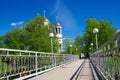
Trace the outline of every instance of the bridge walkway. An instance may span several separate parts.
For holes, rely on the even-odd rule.
[[[80,59],[82,60],[78,60],[74,62],[64,66],[58,68],[45,73],[37,76],[33,78],[29,79],[32,80],[71,80],[71,78],[78,69],[80,66],[80,64],[81,66],[84,61],[84,59]],[[86,61],[85,62],[84,67],[81,71],[81,74],[78,74],[81,76],[82,74],[82,77],[79,77],[79,75],[77,80],[93,80],[92,74],[91,70],[89,66],[89,60],[88,60]]]
[[[82,67],[81,71],[78,76],[77,80],[94,80],[91,68],[90,63],[90,61],[89,60],[85,60],[84,64],[83,65],[83,69]]]

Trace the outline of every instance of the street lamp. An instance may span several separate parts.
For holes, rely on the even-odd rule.
[[[76,50],[77,51],[78,51],[77,47]]]
[[[53,43],[52,39],[54,36],[54,34],[52,33],[50,33],[49,36],[51,39],[51,51],[53,55]]]
[[[60,44],[59,40],[59,36],[57,34],[56,36],[58,40],[58,53],[60,53],[60,49],[59,44]]]
[[[93,43],[90,44],[92,49],[92,54],[93,52]]]
[[[97,33],[99,32],[98,28],[94,28],[93,31],[94,35],[95,33],[96,41],[96,49],[98,50],[98,44]],[[99,65],[100,63],[100,55],[98,55],[99,59]],[[99,51],[97,51],[97,52],[98,52]]]
[[[90,52],[91,54],[91,48],[89,48]]]
[[[78,50],[76,47],[76,55]]]
[[[52,66],[54,66],[55,65],[56,67],[56,58],[54,58],[53,51],[53,42],[52,37],[53,39],[54,35],[53,33],[50,33],[49,36],[51,39],[51,47],[52,59]]]
[[[100,31],[96,28],[94,28],[93,31],[94,35],[95,33],[96,39],[96,49],[98,49],[98,44],[97,33]]]
[[[72,45],[68,45],[70,46],[70,52],[72,56]]]

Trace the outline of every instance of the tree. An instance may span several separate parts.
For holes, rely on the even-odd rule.
[[[68,50],[67,49],[71,43],[71,39],[69,38],[64,38],[63,41],[63,51],[67,52]]]
[[[52,31],[53,27],[52,24],[47,25],[51,28],[48,30],[48,28],[46,24],[45,26],[44,23],[45,18],[40,16],[38,16],[36,17],[25,25],[24,27],[24,31],[25,29],[28,33],[28,41],[29,45],[28,46],[30,50],[38,51],[47,52],[51,52],[51,49],[50,46],[51,48],[50,44],[51,46],[50,42],[49,33],[53,31],[53,29]],[[54,52],[56,52],[56,47],[55,49],[56,45],[55,45],[56,43],[57,45],[56,40],[54,36],[53,42],[54,48]]]
[[[82,48],[83,46],[83,39],[80,35],[76,35],[78,36],[76,37],[74,42],[75,46]]]
[[[83,46],[84,42],[83,44],[83,39],[80,35],[76,35],[78,36],[75,38],[74,44],[76,47],[77,54],[79,54],[83,52]]]
[[[91,45],[89,44],[93,43],[94,44],[93,48],[94,46],[94,52],[96,50],[95,41],[95,34],[93,34],[93,30],[94,28],[98,28],[99,29],[98,38],[98,43],[99,47],[107,41],[115,34],[116,30],[111,24],[110,21],[103,21],[105,20],[98,21],[95,19],[87,19],[86,21],[87,25],[86,30],[84,36],[84,38],[85,50],[84,50],[87,56],[88,56],[89,51],[89,47],[91,47]]]
[[[5,41],[4,41],[7,48],[18,49],[24,49],[24,41],[27,41],[25,40],[26,36],[24,35],[24,31],[20,29],[17,28],[12,31],[8,32],[5,36]]]
[[[4,42],[7,48],[17,49],[28,50],[34,51],[47,52],[51,52],[51,48],[49,47],[51,47],[49,35],[50,32],[53,32],[53,28],[52,24],[49,23],[48,25],[44,25],[44,22],[45,18],[40,16],[36,16],[36,17],[24,25],[23,29],[21,29],[17,28],[9,32],[5,35],[5,39]],[[56,49],[58,42],[56,42],[57,37],[56,39],[56,37],[53,38],[54,52],[58,51]],[[50,29],[48,31],[48,27],[49,25]]]
[[[5,47],[4,40],[5,39],[4,36],[0,36],[0,47]]]

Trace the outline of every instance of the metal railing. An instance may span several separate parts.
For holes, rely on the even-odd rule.
[[[102,80],[116,80],[120,79],[120,32],[117,32],[115,36],[113,37],[99,48],[99,49],[92,54],[90,55],[90,59],[96,69],[98,73],[101,77]]]
[[[52,69],[57,67],[58,66],[66,64],[80,58],[77,57],[77,56],[65,54],[54,54],[54,55],[50,53],[38,52],[33,51],[21,50],[8,49],[0,48],[0,80],[9,80],[13,79],[12,80],[17,78],[21,80],[24,79],[38,75],[44,72]]]

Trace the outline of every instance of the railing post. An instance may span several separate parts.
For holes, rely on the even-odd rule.
[[[21,58],[21,52],[19,52],[19,58]],[[20,72],[20,79],[22,76],[22,72]],[[23,64],[22,63],[21,61],[22,61],[21,59],[19,64]],[[22,66],[23,65],[21,65],[21,66]]]
[[[31,74],[30,67],[31,69],[31,62],[30,55],[30,51],[29,53],[29,74]]]
[[[62,58],[63,56],[63,63],[61,64],[65,64],[65,58],[63,54]]]
[[[108,56],[109,58],[110,50],[109,52],[110,48],[110,44],[107,45],[108,49],[107,52],[108,50]],[[109,73],[108,73],[110,70],[108,65],[107,70],[107,79],[109,77]],[[107,59],[110,60],[110,58]]]
[[[116,40],[115,43],[115,47],[118,47],[118,40]]]
[[[38,62],[37,64],[38,55],[37,54],[39,53],[35,53],[35,64],[36,74],[38,70]]]
[[[0,51],[4,51],[4,56],[3,54],[1,55],[0,56],[1,60],[0,58],[0,63],[2,64],[0,64],[2,67],[0,69],[0,75],[1,73],[4,74],[0,76],[0,79],[10,80],[11,77],[14,76],[14,78],[17,78],[19,74],[20,77],[17,79],[16,80],[20,79],[18,80],[20,80],[32,77],[32,76],[36,76],[38,75],[40,70],[38,69],[44,66],[39,65],[40,62],[41,64],[40,59],[42,60],[46,59],[46,63],[43,64],[47,65],[45,67],[47,70],[48,68],[51,64],[50,65],[51,61],[50,62],[48,60],[48,57],[50,57],[50,60],[52,60],[52,65],[53,63],[54,67],[58,66],[58,63],[60,59],[61,63],[65,63],[70,62],[71,59],[76,59],[73,57],[76,57],[71,55],[57,54],[59,55],[55,54],[54,55],[50,53],[51,54],[47,53],[43,54],[39,52],[29,51],[20,50],[6,49],[0,49]],[[14,55],[14,53],[19,53],[16,55]],[[48,66],[48,61],[49,63],[49,64]],[[45,55],[47,56],[44,56]],[[42,74],[42,71],[41,72]]]
[[[9,80],[9,76],[7,76],[7,80]]]
[[[7,57],[9,55],[9,51],[7,51]]]
[[[108,45],[108,50],[110,50],[110,45]]]
[[[7,51],[7,56],[9,56],[9,51]],[[9,74],[7,77],[7,80],[9,80]],[[6,66],[7,66],[7,65],[6,64]]]
[[[116,65],[117,70],[116,70],[114,79],[117,80],[119,80],[120,78],[119,68],[117,68],[118,65],[119,67],[118,63],[119,65],[119,62],[115,64],[118,64]],[[120,50],[118,42],[120,40],[118,39],[116,40],[115,41],[115,46],[118,50],[117,54],[119,57],[119,52],[120,54],[119,50]]]
[[[55,68],[56,66],[57,61],[56,60],[57,56],[55,54],[54,57],[55,61],[54,59],[55,64],[54,62]]]

